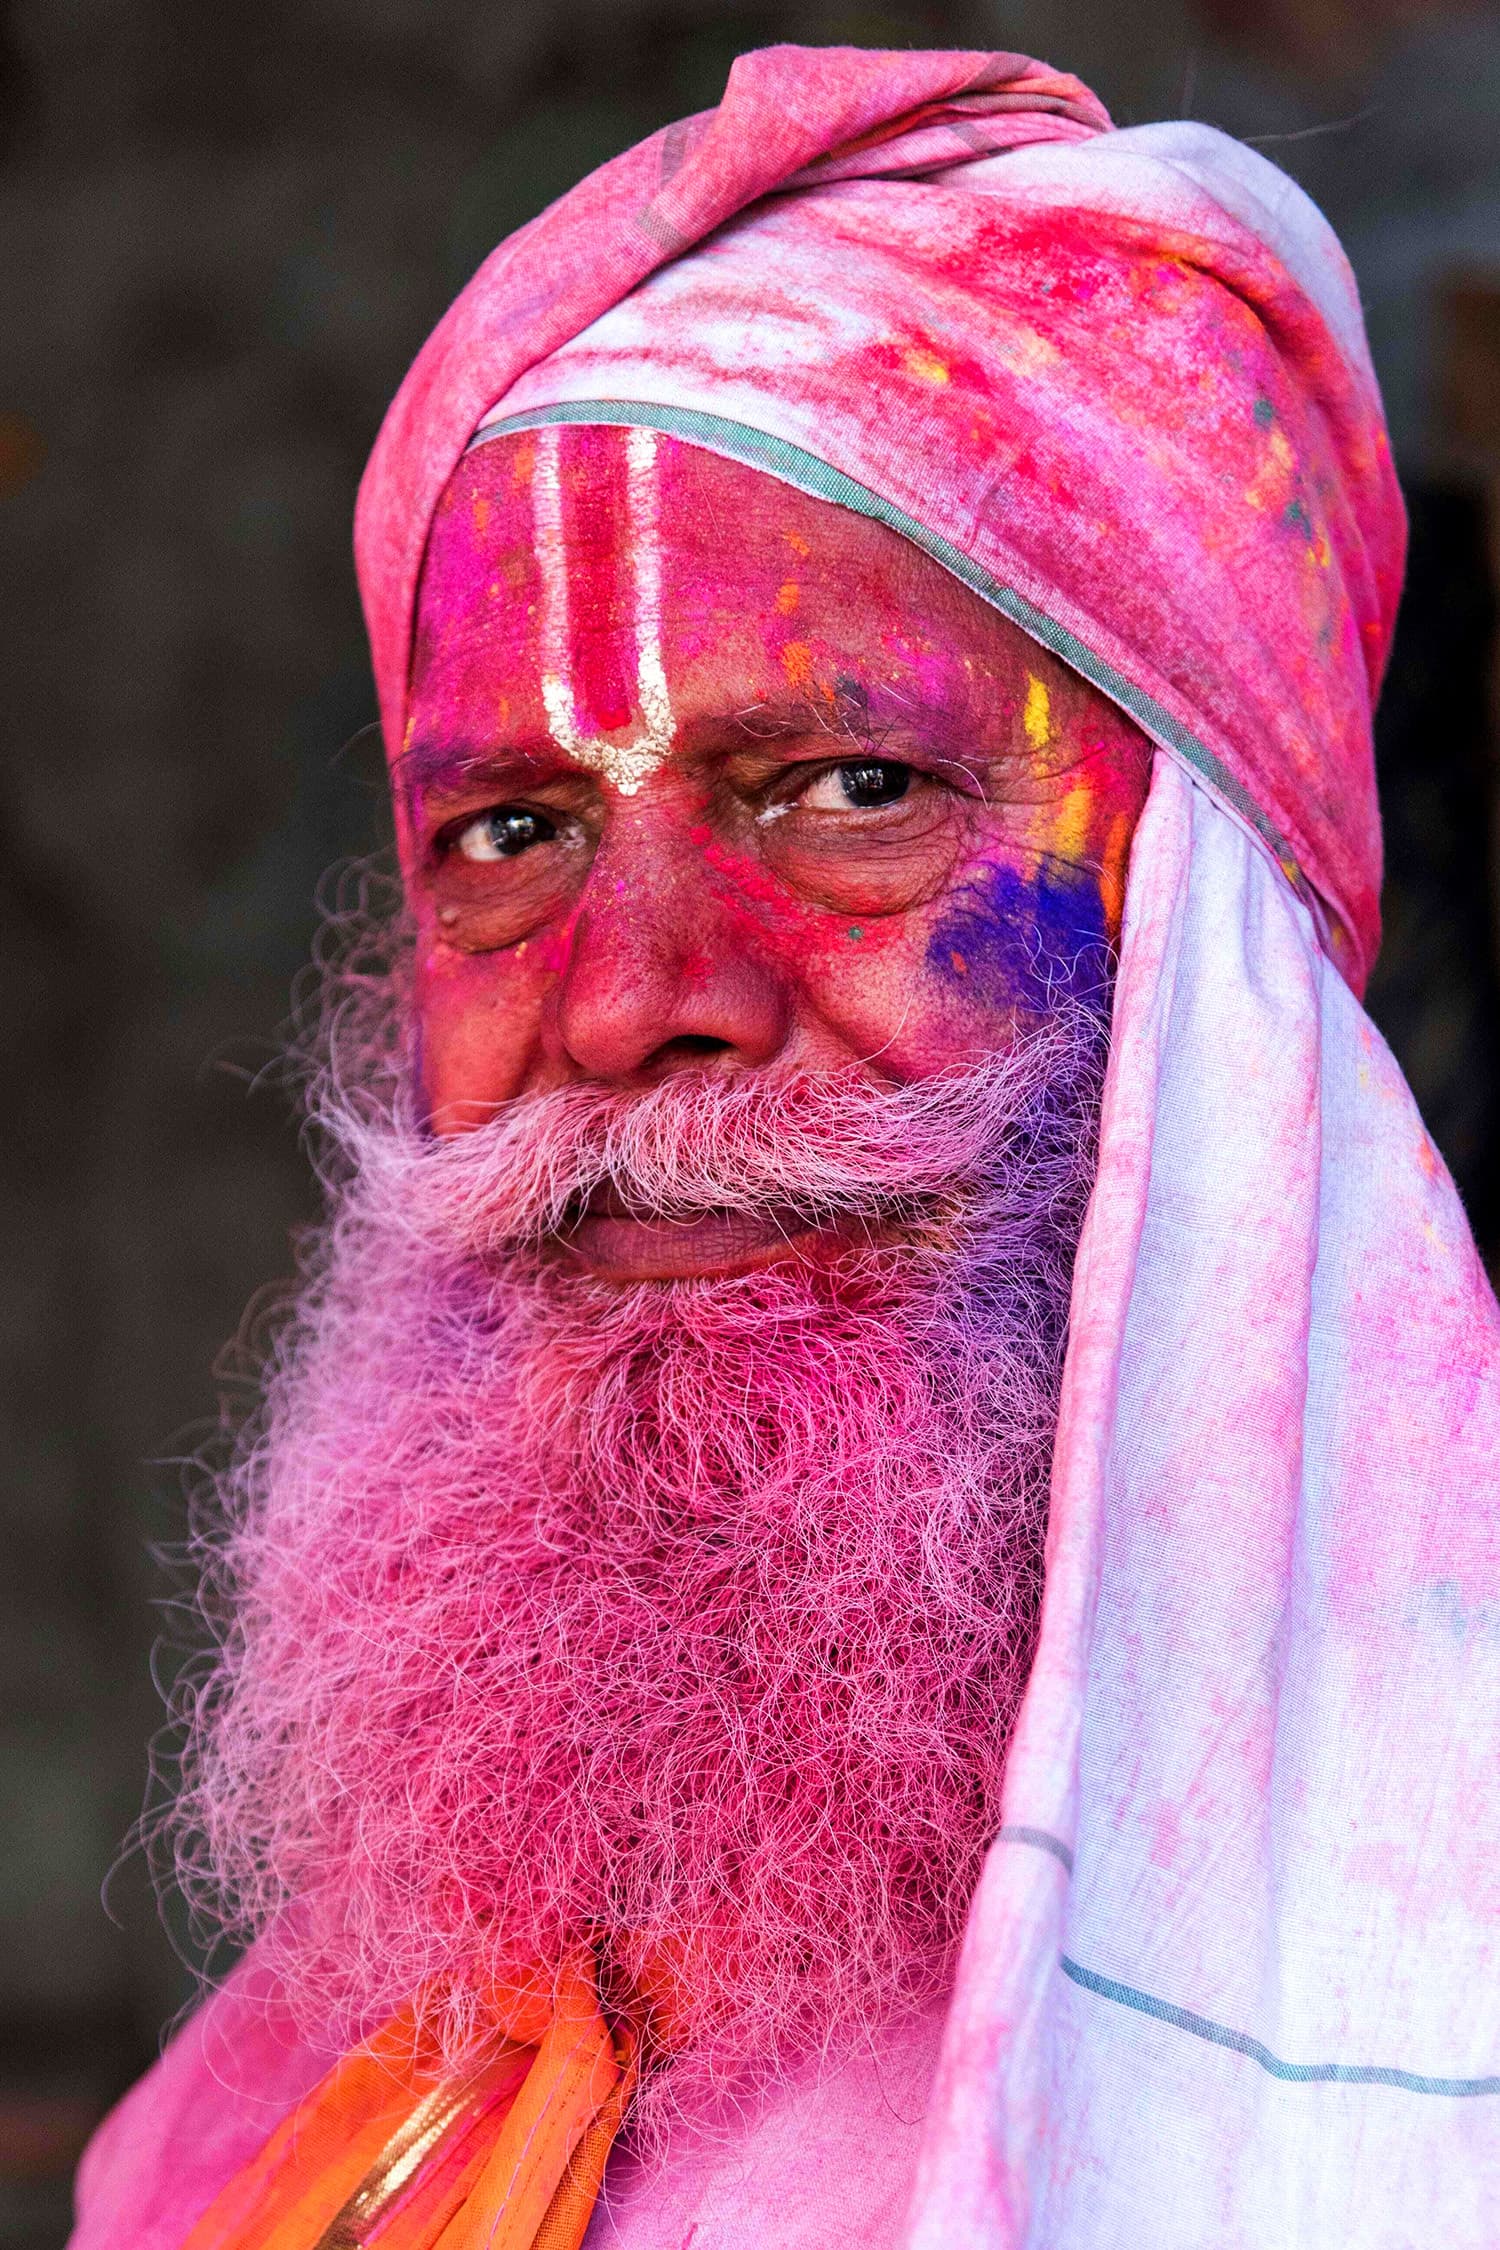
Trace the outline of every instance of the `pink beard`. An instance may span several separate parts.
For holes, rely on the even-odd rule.
[[[1005,1752],[1033,1641],[1069,1271],[1089,1170],[1102,1034],[1082,1010],[970,1073],[900,1089],[861,1079],[673,1080],[643,1098],[577,1091],[520,1104],[481,1132],[435,1144],[405,1119],[323,1101],[347,1174],[270,1370],[264,1407],[217,1486],[201,1550],[220,1650],[191,1695],[177,1835],[183,1885],[219,1928],[256,1936],[312,2038],[335,2048],[435,1979],[453,2055],[480,2031],[486,1982],[588,1943],[626,1984],[678,1963],[687,2040],[670,2079],[678,2090],[760,2071],[922,2003],[943,1988],[998,1809]],[[560,1262],[546,1234],[604,1176],[649,1209],[787,1207],[841,1216],[857,1245],[831,1264],[790,1261],[737,1278],[610,1288]]]

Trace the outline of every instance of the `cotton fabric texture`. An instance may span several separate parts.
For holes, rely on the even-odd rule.
[[[427,527],[449,474],[476,434],[574,419],[663,428],[894,524],[1131,711],[1161,751],[1131,859],[1096,1185],[1081,1241],[1057,1446],[1040,1642],[1007,1773],[1005,1816],[972,1912],[904,2235],[910,2250],[1173,2250],[1491,2245],[1500,2169],[1496,1831],[1500,1677],[1500,1320],[1452,1186],[1358,994],[1378,941],[1379,844],[1369,726],[1400,583],[1403,521],[1349,270],[1318,212],[1267,162],[1199,125],[1114,130],[1078,82],[1014,56],[771,50],[737,64],[723,104],[618,158],[493,254],[422,351],[383,428],[360,497],[357,552],[388,743],[402,747],[411,623]],[[112,2242],[150,2168],[151,2100],[143,2088],[93,2157],[78,2250]],[[694,2237],[700,2250],[741,2239],[732,2211]],[[846,2239],[835,2187],[817,2241]]]

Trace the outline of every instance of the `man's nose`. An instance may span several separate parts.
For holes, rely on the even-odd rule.
[[[599,848],[571,932],[569,951],[554,999],[551,1035],[565,1064],[585,1076],[622,1085],[646,1085],[685,1068],[764,1066],[781,1053],[790,1025],[790,998],[784,984],[711,878],[699,847],[652,808],[644,806],[620,814]]]

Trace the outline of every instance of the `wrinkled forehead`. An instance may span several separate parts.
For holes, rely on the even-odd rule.
[[[412,697],[413,724],[483,737],[493,725],[522,735],[544,733],[564,752],[632,794],[667,753],[674,730],[664,663],[662,521],[665,504],[676,506],[677,465],[654,431],[546,430],[476,445],[451,479],[434,520],[419,596]]]
[[[826,698],[896,686],[950,712],[978,666],[990,682],[1038,662],[1037,647],[896,531],[751,467],[644,426],[561,425],[497,437],[473,445],[449,483],[435,517],[421,581],[407,746],[435,731],[450,739],[543,738],[629,795],[647,779],[694,712],[774,694]]]
[[[477,441],[460,462],[434,514],[420,584],[413,677],[429,668],[454,618],[503,609],[514,626],[541,622],[541,606],[561,576],[575,584],[600,619],[617,623],[629,608],[664,601],[686,626],[703,607],[718,608],[725,584],[771,580],[779,592],[790,574],[862,591],[894,570],[919,571],[923,560],[899,535],[759,470],[645,426],[556,425]]]

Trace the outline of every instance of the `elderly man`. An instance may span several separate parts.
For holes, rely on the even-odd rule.
[[[739,63],[722,105],[617,159],[494,254],[422,352],[383,429],[361,495],[358,554],[392,770],[407,907],[386,971],[338,987],[313,1102],[329,1142],[331,1213],[220,1497],[205,1562],[221,1647],[191,1713],[180,1835],[191,1890],[251,1952],[101,2132],[83,2173],[78,2250],[847,2245],[1057,2250],[1491,2242],[1500,2170],[1500,1991],[1495,1978],[1497,1316],[1450,1185],[1357,995],[1377,940],[1378,847],[1368,727],[1398,591],[1402,521],[1349,273],[1319,216],[1268,164],[1200,127],[1117,132],[1079,83],[1015,56],[775,51]]]

